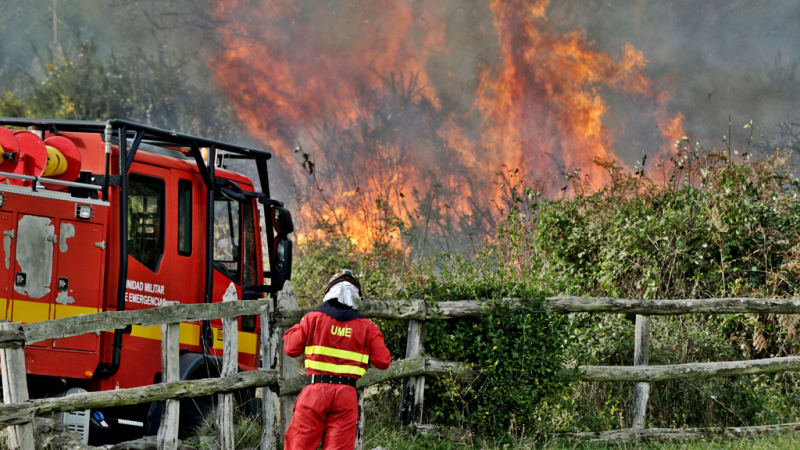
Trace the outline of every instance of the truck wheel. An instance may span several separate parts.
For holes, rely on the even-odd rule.
[[[180,399],[179,439],[185,439],[197,435],[209,421],[215,421],[216,395]],[[245,389],[235,393],[236,407],[236,413],[254,420],[260,413],[259,403],[255,397],[253,389]],[[157,435],[162,413],[162,402],[153,402],[148,413],[146,435],[151,436]]]
[[[214,420],[214,413],[216,406],[217,395],[210,395],[201,397],[185,398],[180,400],[179,439],[184,439],[193,436],[202,431],[206,423]],[[218,369],[221,365],[222,358],[212,356],[204,357],[195,353],[186,353],[181,355],[181,380],[198,379],[220,376]],[[259,413],[258,408],[254,407],[255,389],[245,389],[235,393],[235,403],[237,407],[237,414],[248,415],[254,418]],[[161,419],[162,402],[153,402],[148,414],[147,427],[147,435],[156,435]]]
[[[207,422],[214,420],[215,402],[215,396],[206,396],[202,397],[186,398],[180,400],[180,407],[179,438],[182,440],[196,435],[201,431]]]
[[[180,399],[179,439],[183,440],[193,436],[202,431],[207,421],[214,420],[214,414],[215,406],[212,395],[203,397]],[[163,402],[160,401],[151,403],[147,417],[146,436],[156,436],[161,422]]]

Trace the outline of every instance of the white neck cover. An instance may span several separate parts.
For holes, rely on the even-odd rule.
[[[351,307],[357,310],[360,304],[361,299],[359,295],[358,290],[352,283],[346,282],[342,282],[333,286],[325,296],[323,302],[335,299],[340,303]]]

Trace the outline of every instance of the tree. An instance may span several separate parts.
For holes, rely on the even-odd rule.
[[[182,63],[175,62],[165,52],[151,57],[140,50],[135,50],[125,57],[110,56],[105,62],[99,57],[93,41],[84,42],[79,40],[77,55],[56,60],[51,52],[46,58],[39,56],[43,69],[44,79],[40,81],[32,75],[27,75],[30,91],[21,95],[6,90],[0,98],[0,116],[13,117],[37,117],[82,120],[106,120],[112,118],[125,118],[152,126],[223,139],[231,139],[237,131],[237,119],[223,94],[192,85]]]

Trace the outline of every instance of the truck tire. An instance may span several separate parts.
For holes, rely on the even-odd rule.
[[[213,422],[216,408],[215,395],[201,397],[185,398],[180,400],[180,406],[179,439],[183,440],[196,435],[201,431],[209,420]]]
[[[205,397],[185,398],[180,400],[179,439],[183,440],[190,437],[194,436],[201,431],[208,420],[214,420],[214,414],[215,406],[213,396],[203,396]],[[147,415],[146,436],[156,436],[160,426],[164,401],[159,401],[150,403],[150,408]]]
[[[213,421],[217,395],[207,395],[209,396],[185,398],[180,400],[179,438],[184,439],[194,436],[201,431],[209,420]],[[201,354],[193,353],[185,353],[180,356],[180,368],[181,380],[192,380],[219,376],[219,368],[222,362],[222,358],[214,356],[205,357]],[[257,408],[253,408],[255,389],[246,389],[236,392],[237,413],[250,415],[254,418],[258,413]],[[146,435],[156,435],[160,424],[163,402],[152,402],[148,415]]]

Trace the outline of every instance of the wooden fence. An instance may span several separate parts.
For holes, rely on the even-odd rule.
[[[34,417],[53,413],[165,401],[158,437],[159,449],[173,449],[177,447],[178,398],[220,394],[217,412],[218,442],[222,450],[233,449],[233,391],[262,386],[262,450],[276,449],[290,418],[292,399],[308,383],[293,359],[284,357],[278,370],[282,331],[300,320],[310,310],[300,310],[289,286],[279,297],[278,308],[274,299],[187,305],[169,302],[162,307],[144,310],[96,313],[30,324],[0,323],[0,354],[5,405],[0,405],[0,427],[6,427],[10,448],[34,449],[32,421]],[[742,298],[689,300],[632,300],[608,298],[547,298],[539,307],[558,313],[637,313],[634,366],[585,366],[571,368],[581,381],[635,382],[632,428],[616,433],[628,435],[642,434],[650,381],[760,374],[800,370],[800,356],[733,362],[717,362],[648,366],[649,316],[697,313],[765,313],[800,314],[800,300]],[[24,345],[47,339],[56,339],[122,328],[131,325],[149,326],[162,325],[162,383],[138,388],[77,394],[59,398],[28,399],[24,352]],[[456,301],[433,304],[420,300],[364,301],[359,311],[369,318],[410,320],[405,359],[393,362],[385,372],[371,369],[357,383],[359,405],[363,408],[363,389],[386,381],[405,378],[398,418],[401,424],[421,424],[425,376],[453,376],[462,380],[472,379],[476,374],[462,363],[442,361],[425,355],[424,344],[427,321],[477,317],[498,302],[519,303],[519,298],[494,301]],[[223,365],[221,378],[178,381],[178,330],[180,322],[191,322],[223,318]],[[260,314],[262,339],[262,370],[237,373],[237,316]],[[363,448],[363,413],[359,425],[357,449]]]

